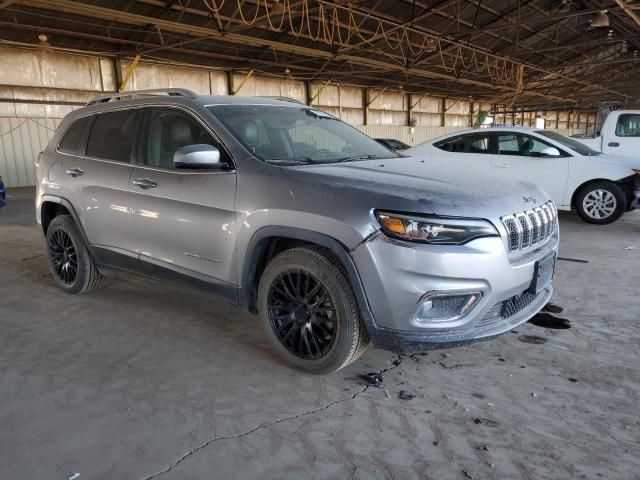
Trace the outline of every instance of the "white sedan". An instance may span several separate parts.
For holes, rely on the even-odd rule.
[[[537,184],[547,192],[561,210],[575,209],[582,219],[590,223],[603,224],[611,223],[620,217],[624,212],[640,206],[640,161],[601,153],[591,149],[579,141],[549,130],[519,127],[495,127],[457,132],[425,142],[402,152],[407,155],[425,157],[431,161],[467,167],[470,175],[475,171],[488,171],[528,180]]]

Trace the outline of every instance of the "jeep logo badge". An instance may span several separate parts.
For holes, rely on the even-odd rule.
[[[535,204],[536,202],[536,201],[535,197],[531,197],[533,196],[529,197],[522,197],[525,203],[530,203]]]

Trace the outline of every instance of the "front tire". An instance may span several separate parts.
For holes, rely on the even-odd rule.
[[[258,310],[268,336],[275,349],[293,366],[308,373],[319,374],[331,373],[341,369],[361,356],[368,346],[369,336],[362,320],[354,294],[344,271],[338,260],[322,249],[311,247],[289,249],[279,254],[270,261],[262,275],[258,290]]]
[[[606,181],[598,181],[587,185],[580,190],[576,197],[575,204],[578,215],[586,222],[594,224],[609,224],[619,219],[624,214],[626,203],[626,199],[625,194],[621,187],[612,182]]]
[[[50,269],[54,278],[64,291],[75,294],[83,294],[99,288],[103,277],[99,272],[81,235],[72,218],[68,215],[61,215],[54,218],[49,225],[46,232],[47,254]]]

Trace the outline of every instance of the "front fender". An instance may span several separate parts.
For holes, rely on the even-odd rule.
[[[240,269],[240,277],[241,281],[238,291],[239,304],[251,310],[255,301],[253,287],[260,261],[271,238],[278,237],[302,241],[321,246],[329,250],[339,258],[347,274],[363,319],[370,332],[372,331],[375,324],[362,282],[354,262],[347,247],[342,243],[329,235],[315,231],[289,226],[265,226],[256,231],[249,241],[244,255],[239,256],[245,259]]]

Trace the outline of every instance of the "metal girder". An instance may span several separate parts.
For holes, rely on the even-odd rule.
[[[184,24],[167,20],[154,18],[143,15],[80,3],[72,0],[22,0],[22,3],[33,7],[99,18],[134,25],[145,26],[149,24],[155,24],[164,31],[171,31],[191,36],[210,36],[225,42],[262,47],[267,46],[277,51],[294,53],[311,57],[346,61],[351,64],[391,71],[402,70],[408,74],[420,77],[449,80],[468,85],[481,86],[485,88],[511,91],[515,88],[504,85],[497,85],[472,79],[460,78],[452,75],[412,68],[404,68],[381,61],[350,55],[343,55],[316,49],[268,39],[259,38],[233,33],[222,34],[209,28]]]
[[[295,78],[299,80],[307,79],[312,80],[317,78],[321,81],[332,80],[336,77],[348,77],[348,82],[363,87],[372,87],[381,82],[389,82],[389,86],[398,84],[392,76],[382,80],[369,74],[373,73],[370,68],[359,71],[348,70],[338,71],[330,71],[319,76],[315,67],[298,66],[297,69],[308,73],[306,78],[304,73],[295,74]],[[100,42],[120,44],[131,46],[129,41],[123,38],[78,32],[22,23],[18,24],[0,21],[0,27],[49,33],[76,38],[88,39]],[[466,93],[484,97],[492,95],[490,91],[470,91],[459,85],[444,87],[434,84],[431,79],[425,79],[423,84],[416,80],[411,80],[405,83],[405,91],[421,94],[426,86],[432,92],[439,95],[453,94],[460,95]],[[229,61],[239,63],[228,67],[241,69],[241,64],[246,63],[246,58],[234,56],[230,54],[223,54],[197,50],[192,50],[167,46],[164,51]],[[266,60],[252,60],[253,63],[258,63],[266,67],[281,68],[281,64]],[[142,42],[138,42],[139,46],[149,49],[142,52],[143,54],[153,50],[156,45]],[[76,53],[96,53],[91,51],[72,49]],[[117,51],[109,52],[97,52],[102,55],[115,55]],[[71,51],[70,49],[53,47],[54,50]],[[136,51],[132,49],[128,54],[134,55]],[[195,66],[186,62],[177,62],[186,65]],[[328,74],[331,78],[321,78]],[[32,43],[23,45],[33,47]]]
[[[434,79],[446,89],[449,81],[462,90],[466,86],[475,86],[487,90],[479,95],[488,96],[495,90],[528,96],[534,96],[567,101],[564,97],[532,90],[519,91],[518,85],[497,84],[477,78],[467,78],[445,72],[442,68],[435,65],[428,70],[414,66],[405,67],[383,58],[365,58],[347,53],[358,44],[348,45],[335,53],[327,49],[293,44],[283,36],[289,32],[273,32],[264,25],[256,25],[252,28],[272,32],[268,39],[239,33],[235,31],[221,32],[212,28],[167,20],[160,18],[86,4],[71,0],[17,0],[17,3],[42,9],[102,19],[113,22],[146,27],[153,27],[171,37],[171,33],[192,37],[176,43],[167,40],[164,45],[151,46],[151,52],[164,50],[180,52],[177,47],[207,39],[217,42],[255,47],[267,47],[275,52],[305,57],[312,60],[324,61],[325,65],[335,64],[357,66],[362,70],[369,69],[377,71],[375,81],[385,84],[385,76],[398,78],[402,75],[413,77],[408,83],[418,84],[420,79]],[[393,25],[388,30],[405,28],[410,32],[425,34],[468,51],[475,51],[501,61],[516,63],[513,58],[501,57],[483,49],[434,34],[414,25],[401,25],[399,19],[377,11],[373,13],[361,7],[351,7],[355,14]],[[628,94],[607,86],[597,84],[527,63],[525,67],[527,72],[538,77],[552,77],[586,87],[594,88],[606,94],[630,98]],[[182,13],[197,11],[199,16],[207,13],[187,7],[181,1],[174,4],[156,0],[137,0],[149,4],[178,10]],[[204,56],[215,55],[203,50],[193,50],[185,53]],[[433,14],[429,11],[418,15],[418,19]],[[339,4],[324,2],[337,8],[347,8]],[[253,58],[244,58],[237,61],[253,62]],[[468,1],[480,9],[479,1]],[[229,23],[233,20],[229,17],[222,17]],[[338,75],[349,75],[343,69]],[[392,56],[389,52],[379,52],[383,55]],[[279,62],[270,62],[275,69]],[[257,0],[246,0],[255,5]],[[256,63],[269,64],[258,59]],[[321,76],[334,75],[334,71]],[[233,23],[238,24],[237,18]]]
[[[118,89],[119,92],[123,92],[127,84],[134,72],[139,62],[141,55],[137,54],[127,69],[127,70],[121,84]]]
[[[628,5],[625,1],[621,0],[615,0],[616,2],[625,12],[639,27],[640,25],[640,18],[635,12],[633,8]]]

